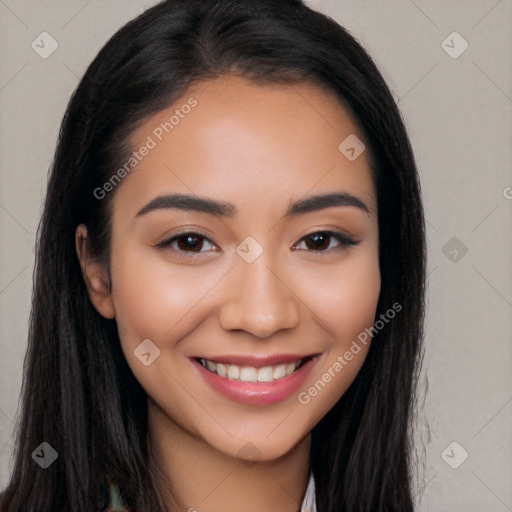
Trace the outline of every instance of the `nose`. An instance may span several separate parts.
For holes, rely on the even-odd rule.
[[[251,264],[239,259],[234,268],[228,275],[227,280],[224,284],[225,288],[224,300],[220,310],[220,325],[227,330],[243,330],[259,338],[267,338],[282,329],[290,329],[296,327],[300,320],[299,300],[293,292],[286,281],[285,276],[267,266],[267,261],[261,256]]]

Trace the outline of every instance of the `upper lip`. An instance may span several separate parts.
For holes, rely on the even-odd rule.
[[[204,359],[218,363],[233,364],[239,366],[248,366],[258,368],[295,362],[307,358],[311,358],[319,354],[274,354],[272,355],[253,356],[249,355],[231,355],[209,356],[196,356],[192,359]]]

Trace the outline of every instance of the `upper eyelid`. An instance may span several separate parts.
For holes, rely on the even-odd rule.
[[[350,246],[354,246],[360,244],[361,240],[351,235],[338,231],[331,229],[327,229],[323,230],[321,229],[319,230],[313,231],[301,237],[296,243],[297,244],[301,242],[306,238],[312,235],[319,234],[325,234],[339,241],[343,245]],[[318,251],[321,252],[327,252],[325,251]],[[308,252],[314,252],[313,250]]]
[[[213,245],[216,246],[218,245],[207,235],[198,231],[191,230],[187,230],[182,232],[176,233],[171,236],[165,237],[154,245],[155,247],[164,246],[168,246],[173,242],[180,237],[187,235],[198,235],[206,240]]]

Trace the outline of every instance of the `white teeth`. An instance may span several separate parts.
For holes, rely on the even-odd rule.
[[[227,373],[226,366],[220,363],[217,363],[216,366],[216,370],[219,376],[224,377],[226,377]]]
[[[257,378],[258,382],[272,382],[273,378],[273,371],[271,366],[266,366],[268,367],[259,368]]]
[[[235,380],[239,380],[240,376],[240,369],[238,366],[234,365],[230,365],[228,369],[228,371],[227,375],[229,379]]]
[[[246,366],[242,367],[232,364],[229,365],[221,363],[217,363],[204,359],[199,360],[203,366],[212,372],[217,374],[221,377],[227,378],[231,380],[236,380],[249,383],[259,382],[266,383],[281,379],[292,374],[299,366],[302,360],[286,364],[281,364],[274,366],[268,366],[260,368],[250,367]]]
[[[286,366],[285,364],[281,364],[281,365],[276,366],[273,371],[273,378],[274,380],[279,379],[285,376],[286,374]]]
[[[243,367],[240,371],[239,381],[246,382],[252,383],[253,382],[257,382],[258,378],[257,377],[257,369],[253,367]]]

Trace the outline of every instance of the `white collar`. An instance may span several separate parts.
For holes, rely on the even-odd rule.
[[[308,484],[304,498],[301,507],[300,512],[317,512],[316,506],[315,483],[312,471],[310,475]]]

